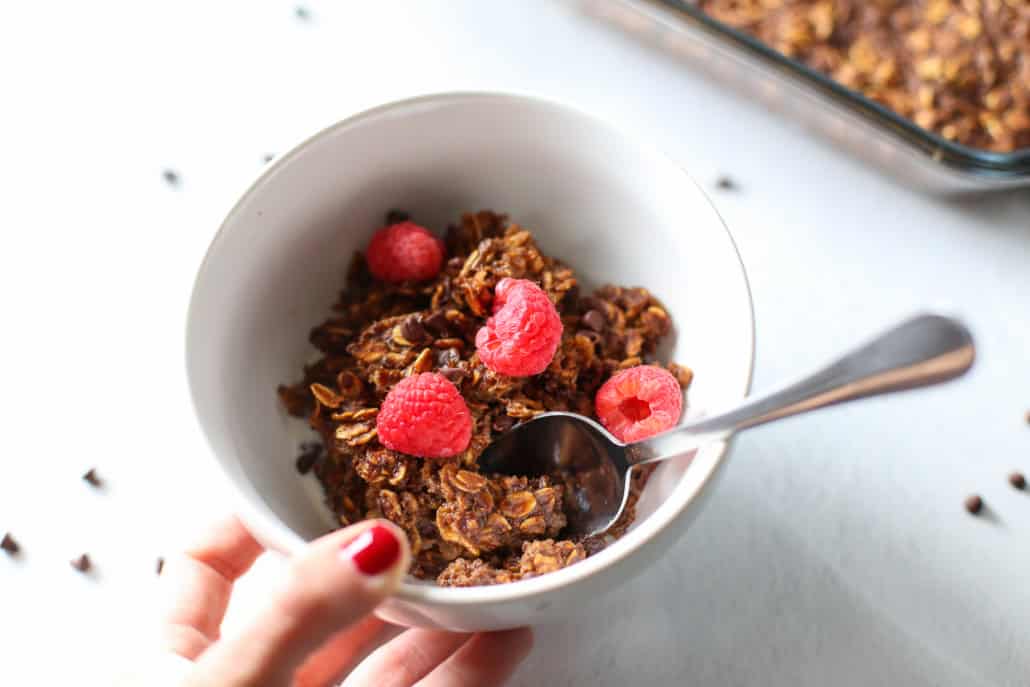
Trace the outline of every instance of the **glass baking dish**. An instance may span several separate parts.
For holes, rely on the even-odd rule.
[[[948,141],[814,70],[783,55],[754,38],[710,18],[694,5],[686,0],[574,0],[583,11],[631,33],[650,44],[701,67],[720,82],[729,82],[749,96],[759,98],[764,104],[820,132],[849,151],[893,173],[911,185],[934,192],[949,194],[1030,186],[1030,148],[1004,153],[981,150]]]

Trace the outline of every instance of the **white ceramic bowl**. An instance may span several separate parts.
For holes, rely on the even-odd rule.
[[[690,412],[730,404],[747,394],[753,361],[753,318],[747,282],[735,246],[720,218],[699,187],[674,163],[590,116],[548,101],[515,95],[460,93],[422,97],[382,106],[333,125],[281,157],[247,191],[225,219],[198,273],[188,317],[187,367],[195,408],[215,455],[241,493],[241,515],[260,541],[287,555],[334,525],[314,477],[299,477],[294,467],[297,443],[307,433],[303,422],[285,415],[274,392],[279,383],[298,380],[302,364],[314,358],[306,333],[328,314],[354,251],[363,247],[389,207],[404,207],[424,225],[440,232],[464,211],[491,207],[532,230],[544,251],[568,261],[588,288],[605,282],[645,286],[666,303],[677,328],[664,354],[696,370],[688,398]],[[716,443],[694,456],[662,463],[644,491],[634,528],[606,550],[565,570],[513,584],[471,588],[444,588],[412,580],[379,611],[384,618],[402,624],[460,630],[496,629],[530,624],[569,614],[649,566],[687,528],[727,454],[727,445]]]

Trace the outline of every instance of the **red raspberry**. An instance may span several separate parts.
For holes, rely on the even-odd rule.
[[[495,287],[493,302],[493,315],[477,333],[476,344],[479,357],[487,367],[496,372],[511,376],[530,376],[544,371],[550,363],[560,342],[563,328],[559,315],[547,295],[533,282],[521,279],[504,278]]]
[[[680,385],[674,376],[663,368],[647,365],[642,365],[620,371],[605,382],[598,391],[595,398],[595,410],[602,424],[619,440],[626,443],[636,442],[676,426],[682,412],[683,394]]]
[[[407,377],[394,386],[383,401],[377,419],[378,438],[383,445],[390,449],[411,455],[429,458],[439,458],[457,455],[468,447],[472,431],[472,416],[463,398],[453,383],[439,373],[428,372]]]
[[[439,275],[443,262],[443,253],[442,242],[426,229],[410,221],[405,221],[382,228],[373,235],[366,251],[366,259],[369,269],[374,277],[387,282],[399,282],[408,280],[421,281],[429,280]]]

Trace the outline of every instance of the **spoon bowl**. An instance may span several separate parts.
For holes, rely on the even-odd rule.
[[[518,474],[535,476],[558,473],[569,476],[570,493],[566,493],[567,532],[586,535],[607,530],[623,510],[629,494],[627,447],[594,420],[574,413],[553,412],[539,415],[530,421],[517,426],[494,441],[480,457],[480,469],[485,473]]]

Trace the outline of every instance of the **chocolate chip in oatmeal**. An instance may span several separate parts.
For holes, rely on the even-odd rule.
[[[324,451],[324,447],[320,442],[303,442],[300,448],[300,452],[296,460],[295,465],[298,472],[303,475],[308,473],[322,455]]]
[[[500,415],[494,419],[491,426],[494,431],[502,434],[510,430],[515,424],[516,420],[510,416],[506,415]]]
[[[964,504],[965,509],[971,514],[976,515],[982,511],[984,504],[982,498],[978,495],[971,495],[965,499]]]
[[[595,332],[603,332],[606,323],[604,315],[599,311],[595,309],[592,309],[583,314],[582,321],[584,325]]]
[[[411,344],[419,344],[428,341],[429,336],[425,328],[420,321],[418,316],[412,315],[404,320],[401,326],[401,334],[404,340]]]
[[[437,371],[453,383],[459,384],[466,375],[466,373],[463,369],[456,367],[442,367]]]
[[[450,332],[450,325],[445,315],[441,312],[436,312],[424,320],[423,324],[425,328],[437,336],[447,336]]]

